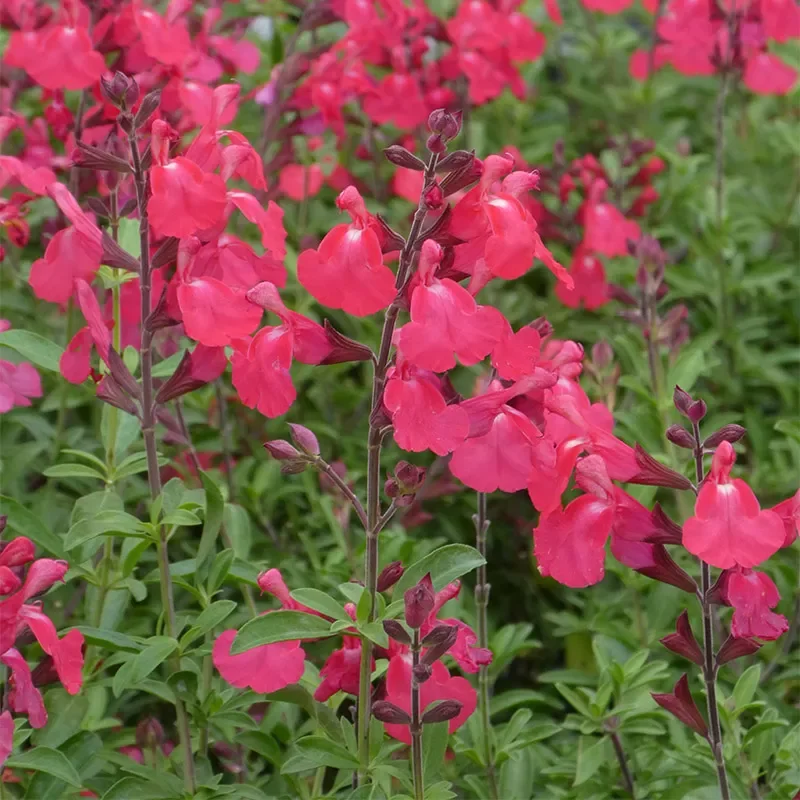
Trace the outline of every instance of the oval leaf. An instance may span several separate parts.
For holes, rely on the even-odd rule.
[[[6,767],[46,773],[76,788],[81,788],[81,780],[77,772],[65,755],[58,751],[48,747],[37,747],[7,759],[5,763]]]
[[[486,563],[484,559],[476,549],[470,546],[461,544],[449,544],[435,550],[409,567],[395,586],[394,591],[396,596],[415,585],[422,578],[430,572],[435,589],[440,590],[450,582]]]
[[[23,330],[13,329],[0,332],[0,345],[9,347],[31,362],[42,368],[55,372],[59,372],[59,361],[63,351],[59,346],[36,333]]]
[[[272,612],[248,621],[240,630],[231,647],[231,654],[235,655],[259,646],[283,641],[321,638],[334,635],[330,628],[330,623],[320,617],[302,612],[285,610]]]

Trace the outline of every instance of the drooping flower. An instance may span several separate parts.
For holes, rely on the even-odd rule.
[[[88,215],[83,212],[75,199],[64,185],[54,182],[48,188],[48,192],[72,226],[57,232],[47,245],[44,256],[32,264],[29,281],[35,295],[41,299],[65,305],[72,294],[75,280],[91,281],[100,265],[102,254],[102,233]]]
[[[452,733],[463,725],[478,705],[476,691],[464,677],[452,677],[443,663],[438,661],[433,664],[431,677],[420,686],[420,704],[423,711],[432,703],[442,700],[457,700],[463,705],[458,715],[449,721],[448,732]],[[411,708],[411,688],[412,666],[410,654],[392,656],[386,675],[386,700],[410,714]],[[394,738],[407,744],[411,744],[409,725],[385,723],[386,732]]]
[[[353,222],[335,226],[323,239],[318,249],[305,250],[299,255],[297,267],[299,281],[319,302],[327,307],[341,309],[356,316],[366,316],[386,308],[396,295],[394,274],[384,263],[379,239],[360,193],[351,185],[337,197],[337,206],[349,214]]]
[[[574,283],[573,289],[560,282],[556,284],[555,291],[558,298],[566,307],[577,308],[582,304],[587,310],[595,310],[609,301],[609,288],[604,267],[601,261],[597,257],[578,248],[575,252],[569,269],[569,273]]]
[[[276,691],[298,682],[303,675],[305,655],[299,641],[288,641],[259,646],[236,655],[231,655],[230,650],[237,633],[234,628],[221,633],[215,641],[212,652],[212,659],[215,667],[226,682],[238,688],[249,688],[256,692],[266,694]]]
[[[785,538],[784,526],[780,516],[773,511],[762,510],[752,489],[741,479],[731,479],[730,474],[736,458],[732,445],[724,440],[717,448],[713,458],[711,470],[700,488],[695,507],[695,515],[685,522],[683,528],[683,544],[686,549],[710,565],[723,569],[734,567],[752,568],[766,560],[782,546]]]
[[[314,693],[314,698],[320,702],[325,702],[338,691],[357,696],[359,692],[360,666],[361,656],[361,638],[350,636],[343,636],[343,645],[329,656],[320,671],[322,681]]]
[[[783,547],[789,547],[800,535],[800,489],[795,494],[773,507],[772,511],[779,515],[784,524],[785,532],[785,536]]]
[[[614,517],[614,490],[602,459],[598,456],[588,456],[579,462],[576,469],[576,482],[586,493],[576,498],[563,509],[559,506],[547,514],[543,514],[534,532],[534,551],[541,574],[573,588],[582,588],[599,582],[604,576],[605,544],[611,530]]]
[[[731,635],[737,638],[756,638],[769,641],[777,639],[788,630],[789,624],[787,618],[770,610],[780,602],[780,595],[775,584],[767,574],[749,569],[732,569],[724,574],[722,594],[724,601],[735,609],[731,623]]]

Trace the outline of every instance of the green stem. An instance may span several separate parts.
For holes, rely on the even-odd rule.
[[[477,622],[478,647],[488,649],[488,608],[490,588],[487,578],[486,558],[487,554],[487,535],[490,523],[487,517],[487,497],[485,493],[478,492],[477,497],[477,513],[474,518],[476,537],[476,546],[484,561],[478,568],[475,595]],[[490,680],[488,665],[481,665],[478,678],[480,715],[483,744],[483,755],[491,800],[498,800],[499,796],[497,782],[489,701]]]
[[[370,425],[368,439],[365,574],[365,588],[370,597],[369,622],[375,621],[377,604],[378,552],[379,525],[382,514],[380,496],[382,484],[380,459],[383,434],[378,420],[390,358],[393,336],[400,309],[400,295],[387,309],[383,326],[379,351],[374,370],[371,401]],[[371,710],[371,687],[372,642],[363,638],[360,665],[357,732],[360,762],[358,780],[363,784],[367,775],[370,759],[370,747],[369,726]],[[428,210],[424,202],[424,193],[435,179],[438,156],[432,153],[424,174],[424,185],[407,240],[401,252],[395,286],[401,292],[410,276],[416,251],[416,247]]]

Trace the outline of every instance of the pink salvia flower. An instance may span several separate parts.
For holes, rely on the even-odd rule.
[[[723,440],[714,454],[711,470],[700,488],[695,507],[695,515],[686,521],[683,528],[683,544],[687,550],[712,566],[727,570],[735,566],[751,568],[765,561],[782,546],[785,538],[784,526],[780,516],[773,511],[762,511],[753,491],[743,480],[729,478],[736,458],[732,444]]]

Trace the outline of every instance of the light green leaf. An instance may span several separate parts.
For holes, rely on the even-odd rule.
[[[761,671],[760,665],[755,664],[744,671],[737,681],[733,691],[733,698],[737,708],[741,707],[750,703],[753,698],[758,687]]]
[[[426,574],[430,573],[435,589],[439,590],[452,581],[486,563],[484,559],[476,549],[470,546],[461,544],[449,544],[435,550],[406,569],[403,575],[394,588],[395,597],[418,583]]]
[[[284,641],[322,638],[334,635],[330,630],[330,623],[318,616],[296,611],[276,611],[258,617],[247,622],[240,630],[231,647],[231,654],[235,655],[265,644]]]
[[[55,465],[44,470],[44,475],[48,477],[58,478],[69,477],[80,477],[91,478],[103,481],[106,481],[106,474],[96,469],[85,464],[73,463],[64,463]]]
[[[9,347],[34,364],[44,369],[55,372],[59,372],[59,361],[63,352],[62,348],[38,334],[24,330],[13,329],[0,332],[0,345]]]
[[[305,757],[314,761],[316,765],[351,770],[358,769],[359,765],[358,759],[344,747],[322,736],[312,735],[300,739],[296,742],[296,746]]]
[[[578,786],[589,780],[603,764],[608,762],[611,754],[607,752],[609,741],[604,738],[596,740],[581,736],[578,752],[576,772],[573,786]]]
[[[63,558],[65,554],[61,539],[50,531],[43,521],[32,512],[13,499],[4,495],[0,495],[0,513],[7,516],[7,525],[18,533],[27,537],[51,554],[59,558]]]
[[[5,763],[6,767],[24,770],[30,770],[50,775],[76,788],[81,788],[81,778],[66,756],[57,750],[47,747],[37,747],[26,751],[16,756],[9,757]]]
[[[334,619],[348,620],[352,622],[341,604],[338,603],[327,594],[317,589],[311,588],[302,588],[291,592],[291,597],[303,605],[308,607]]]
[[[237,602],[230,600],[220,600],[213,603],[199,615],[190,629],[184,633],[180,640],[180,644],[181,650],[184,650],[191,642],[212,630],[229,616],[237,607]]]
[[[217,484],[204,472],[200,470],[200,476],[205,492],[206,505],[204,526],[196,556],[196,567],[198,570],[212,552],[221,527],[224,508],[224,499]]]

